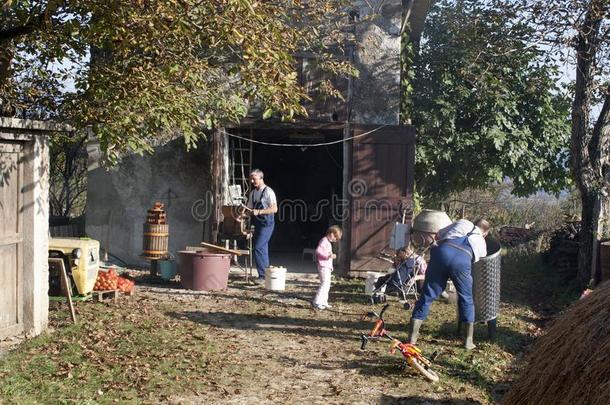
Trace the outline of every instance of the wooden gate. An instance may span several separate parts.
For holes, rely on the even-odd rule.
[[[23,192],[23,154],[22,147],[19,143],[1,142],[0,147],[0,338],[20,333],[23,329],[22,309],[23,305],[23,264],[22,255],[23,247],[22,224]]]
[[[368,271],[388,268],[388,263],[374,259],[380,252],[388,247],[394,223],[401,221],[402,208],[406,208],[408,215],[406,219],[410,221],[414,176],[415,129],[411,126],[387,126],[377,130],[372,126],[354,126],[353,136],[368,134],[354,139],[352,149],[352,173],[348,188],[351,201],[351,260],[350,271]]]

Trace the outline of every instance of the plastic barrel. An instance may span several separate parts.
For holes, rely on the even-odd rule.
[[[225,254],[217,254],[200,251],[179,251],[178,254],[180,263],[179,270],[181,281],[181,285],[186,289],[202,291],[213,291],[226,290],[228,283],[228,279],[230,268],[231,255]]]
[[[375,287],[375,284],[379,278],[383,276],[385,274],[373,272],[369,272],[368,271],[367,276],[365,283],[365,292],[366,294],[370,294],[374,291]],[[385,285],[382,290],[385,291]]]

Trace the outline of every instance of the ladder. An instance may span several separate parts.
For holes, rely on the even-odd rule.
[[[229,166],[230,180],[230,185],[239,185],[244,195],[249,186],[249,174],[252,169],[251,165],[253,152],[252,143],[238,138],[230,138],[229,148],[230,156]],[[252,131],[251,129],[248,138],[252,140]]]

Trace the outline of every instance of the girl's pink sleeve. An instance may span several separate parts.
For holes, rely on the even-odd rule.
[[[319,242],[319,243],[316,250],[316,254],[317,258],[324,260],[327,260],[331,258],[332,254],[332,245],[324,239]]]

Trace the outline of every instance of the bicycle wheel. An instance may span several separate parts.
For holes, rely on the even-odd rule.
[[[435,382],[439,381],[439,377],[435,372],[430,369],[426,369],[415,357],[410,357],[406,360],[410,366],[411,367],[417,371],[425,377],[431,382]]]

